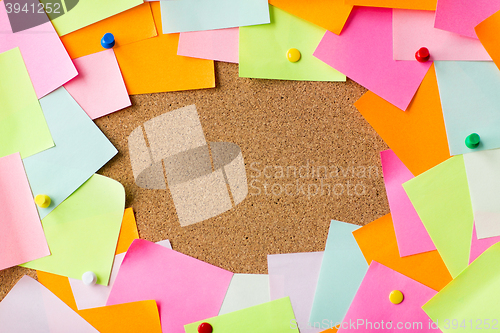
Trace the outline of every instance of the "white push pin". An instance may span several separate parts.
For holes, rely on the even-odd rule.
[[[95,273],[91,271],[86,271],[82,276],[82,280],[85,285],[95,285],[97,281],[97,277]]]

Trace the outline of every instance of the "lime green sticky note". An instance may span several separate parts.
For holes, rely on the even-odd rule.
[[[186,325],[184,327],[186,333],[198,333],[198,326],[202,323],[208,323],[213,327],[213,331],[219,333],[277,333],[286,333],[299,332],[298,327],[290,301],[289,297],[284,297],[277,300],[265,303],[215,317]]]
[[[422,307],[427,314],[439,328],[442,332],[477,332],[477,330],[498,330],[500,326],[499,320],[500,304],[498,300],[500,293],[500,272],[498,268],[500,264],[500,242],[488,249],[460,274]]]
[[[431,169],[403,184],[405,190],[431,238],[452,276],[455,277],[468,266],[474,219],[463,155],[452,157]]]
[[[17,47],[6,52],[0,53],[0,158],[18,152],[20,152],[22,158],[30,156],[54,146],[52,138],[23,59],[20,51]]]
[[[326,30],[273,6],[270,6],[270,24],[240,27],[239,44],[239,76],[244,77],[272,79],[316,81],[345,81],[346,77],[342,74],[313,56],[314,51],[324,35]],[[287,54],[290,49],[297,49],[300,53],[300,59],[294,63],[288,60]]]
[[[125,192],[123,186],[118,182],[110,178],[95,174],[77,190],[41,221],[49,247],[51,255],[26,263],[21,266],[78,279],[81,279],[84,272],[91,271],[97,275],[97,283],[104,285],[108,284],[124,211],[125,199]]]

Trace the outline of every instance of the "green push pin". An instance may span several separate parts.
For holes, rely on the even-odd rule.
[[[465,139],[465,143],[466,145],[469,149],[473,149],[477,148],[480,142],[480,136],[476,133],[472,133]]]

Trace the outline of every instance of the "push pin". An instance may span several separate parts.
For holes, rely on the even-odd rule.
[[[429,60],[430,56],[429,50],[425,47],[422,47],[415,53],[415,57],[418,62],[426,62]]]
[[[291,62],[296,62],[300,60],[301,56],[301,55],[300,51],[294,48],[292,48],[287,51],[287,59]]]
[[[466,137],[465,142],[466,146],[470,149],[474,149],[477,148],[480,142],[480,137],[477,133],[473,133]]]
[[[44,194],[38,194],[35,198],[35,203],[41,208],[46,208],[50,206],[51,202],[51,200],[49,196]]]
[[[206,322],[202,322],[198,327],[198,333],[212,333],[213,329],[211,325],[212,324],[210,324]]]
[[[82,276],[82,280],[84,284],[89,286],[91,285],[95,285],[97,281],[97,277],[95,273],[91,271],[86,271]]]
[[[101,42],[101,46],[107,49],[108,49],[112,48],[115,44],[115,42],[114,35],[111,33],[107,33],[102,37]]]
[[[403,293],[401,291],[397,290],[393,290],[389,295],[389,299],[391,303],[395,304],[399,304],[403,301],[404,297]]]

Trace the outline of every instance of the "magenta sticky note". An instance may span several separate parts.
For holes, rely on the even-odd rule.
[[[421,308],[424,304],[437,294],[436,291],[373,260],[360,287],[338,331],[339,333],[346,332],[355,332],[359,333],[368,332],[441,332]],[[394,289],[403,293],[403,302],[397,304],[390,303],[389,296]]]
[[[49,249],[47,244],[42,226],[34,201],[21,158],[19,153],[16,153],[0,158],[0,270],[27,262],[36,259],[50,255]]]
[[[178,47],[178,55],[225,62],[238,63],[239,59],[239,28],[226,28],[228,29],[208,30],[204,31],[184,32],[180,33]]]
[[[385,8],[355,7],[352,12],[340,36],[327,31],[314,53],[316,57],[360,84],[402,110],[406,110],[430,66],[431,62],[421,63],[414,61],[393,61],[392,45],[393,41],[392,32],[392,9]]]
[[[493,237],[480,239],[477,238],[476,227],[474,223],[474,225],[472,237],[470,253],[469,264],[473,262],[478,257],[490,247],[498,242],[500,242],[500,236]]]
[[[79,73],[79,75],[64,85],[66,89],[88,115],[91,119],[95,119],[130,106],[131,102],[113,49],[107,50],[74,59],[73,61]]]
[[[0,3],[0,53],[4,52],[13,48],[19,47],[38,98],[40,98],[60,87],[78,74],[76,69],[54,28],[50,21],[37,26],[17,33],[13,33],[9,21],[5,5],[2,0]]]
[[[384,181],[388,200],[393,221],[400,255],[402,257],[416,254],[431,251],[436,249],[429,235],[406,193],[403,188],[402,184],[415,177],[391,149],[380,152],[381,158]]]
[[[217,316],[232,277],[233,273],[191,257],[145,240],[137,239],[130,246],[122,263],[108,299],[107,305],[153,299],[157,302],[163,332],[174,333],[184,333],[184,325],[211,317]]]
[[[438,0],[437,3],[434,26],[439,29],[445,30],[472,38],[478,38],[474,30],[475,26],[493,14],[500,9],[500,0]]]

